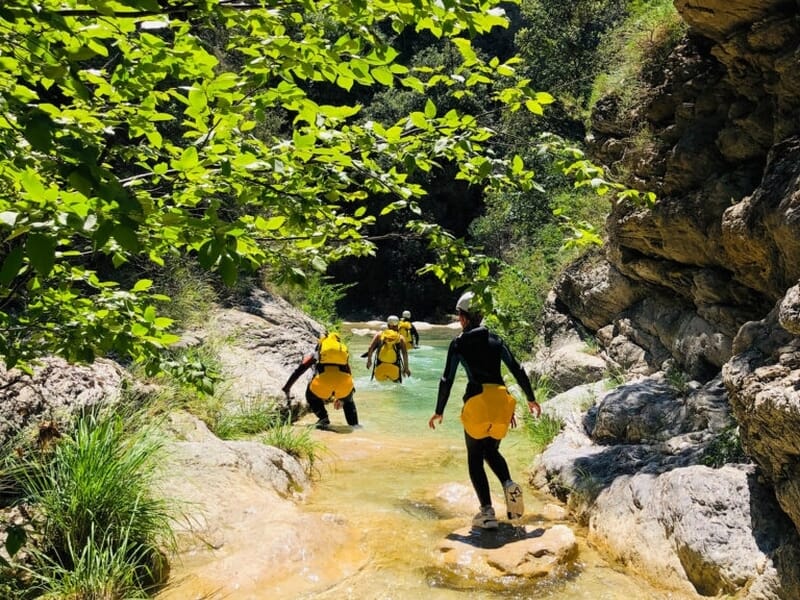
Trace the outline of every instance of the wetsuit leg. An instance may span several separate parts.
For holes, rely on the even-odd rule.
[[[328,420],[329,418],[328,413],[322,400],[310,391],[310,387],[307,387],[305,397],[311,411],[321,420]]]
[[[349,395],[341,400],[344,414],[348,425],[353,426],[358,425],[358,418],[356,405],[353,398],[353,394],[352,391]]]
[[[487,439],[491,440],[493,438],[479,439],[473,438],[465,432],[465,439],[467,451],[467,458],[469,475],[475,491],[481,506],[491,506],[491,497],[488,479],[484,467],[485,449],[485,443]]]
[[[484,449],[484,458],[491,469],[502,484],[511,479],[509,469],[506,460],[499,451],[500,441],[489,437],[480,441],[485,442]]]

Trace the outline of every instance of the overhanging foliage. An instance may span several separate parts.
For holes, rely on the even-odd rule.
[[[393,123],[359,122],[359,105],[317,102],[308,94],[309,86],[400,86],[424,95],[428,87],[445,83],[458,95],[489,84],[496,104],[538,112],[551,100],[516,77],[515,60],[483,62],[470,46],[469,37],[506,24],[497,3],[483,0],[347,2],[259,2],[243,0],[64,0],[10,0],[0,7],[0,222],[2,261],[0,272],[0,351],[7,366],[22,366],[48,352],[83,361],[109,353],[157,365],[160,351],[174,340],[169,319],[158,317],[157,304],[167,298],[150,293],[150,280],[120,281],[114,274],[117,268],[146,261],[160,265],[172,254],[190,254],[231,284],[241,271],[270,265],[271,270],[296,279],[341,257],[371,253],[373,247],[362,231],[375,217],[367,213],[365,198],[379,194],[390,198],[383,210],[417,209],[426,189],[409,181],[414,171],[432,169],[445,162],[459,165],[457,177],[478,185],[530,187],[534,180],[519,158],[499,159],[486,150],[495,133],[489,121],[453,110],[440,114],[433,102]],[[452,38],[464,61],[452,72],[417,72],[399,63],[385,31],[401,32],[407,26]],[[415,224],[417,231],[437,231],[436,226]],[[208,41],[226,39],[224,49]],[[283,126],[267,126],[278,115]]]

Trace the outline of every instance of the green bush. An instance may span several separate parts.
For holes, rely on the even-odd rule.
[[[301,283],[285,283],[278,285],[276,290],[278,294],[329,329],[338,329],[340,321],[337,311],[337,303],[345,297],[347,288],[348,289],[356,284],[344,284],[330,283],[328,278],[317,273],[305,277]]]
[[[704,465],[715,468],[718,468],[730,463],[751,463],[742,446],[738,428],[737,426],[727,428],[718,434],[709,444],[705,450],[701,461]]]

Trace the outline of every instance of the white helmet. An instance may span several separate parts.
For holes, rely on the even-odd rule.
[[[402,317],[408,319],[410,319],[411,315],[411,312],[407,310],[404,310],[402,314]]]
[[[471,291],[467,291],[459,298],[456,304],[456,311],[462,311],[467,313],[471,312],[472,301],[474,297],[474,293]]]
[[[395,326],[399,324],[399,318],[395,315],[390,315],[387,320],[387,324],[390,326]]]

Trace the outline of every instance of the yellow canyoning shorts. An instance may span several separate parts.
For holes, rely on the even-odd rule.
[[[313,394],[324,401],[331,399],[343,399],[350,395],[354,389],[354,385],[352,375],[342,370],[335,366],[326,366],[321,373],[319,373],[313,377],[310,383],[310,389]]]
[[[516,404],[515,399],[508,392],[505,386],[494,384],[483,384],[481,393],[469,398],[463,406],[461,414],[461,420],[465,430],[472,438],[479,439],[490,437],[499,440],[506,436]]]
[[[379,381],[399,381],[401,375],[400,368],[397,364],[393,363],[379,362],[374,369],[374,378]]]

